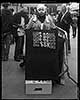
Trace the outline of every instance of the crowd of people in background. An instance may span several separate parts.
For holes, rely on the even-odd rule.
[[[29,22],[32,17],[32,16],[36,14],[36,10],[37,10],[35,7],[33,15],[29,16],[29,14],[27,8],[28,7],[24,7],[22,6],[20,11],[16,13],[14,13],[14,9],[13,8],[9,9],[8,8],[9,4],[7,3],[3,3],[3,9],[1,9],[1,13],[2,25],[2,60],[4,61],[8,61],[9,55],[10,45],[15,43],[14,59],[16,61],[22,61],[20,60],[24,58],[23,54],[24,42],[24,37],[25,31],[24,29]],[[71,53],[70,37],[70,26],[72,26],[73,32],[73,38],[77,37],[76,36],[76,28],[78,27],[77,23],[78,19],[76,16],[77,15],[71,15],[69,7],[65,7],[67,6],[63,4],[62,7],[61,11],[55,13],[53,12],[50,14],[49,15],[55,25],[61,28],[67,32],[68,40],[68,52]]]

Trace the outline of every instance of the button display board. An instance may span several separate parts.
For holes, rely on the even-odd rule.
[[[54,80],[58,79],[58,75],[60,74],[59,62],[58,49],[58,31],[57,29],[54,29],[50,30],[27,30],[26,33],[26,55],[25,57],[26,59],[25,62],[26,60],[25,67],[26,65],[25,70],[25,80],[47,80],[45,79],[49,80],[53,79]]]

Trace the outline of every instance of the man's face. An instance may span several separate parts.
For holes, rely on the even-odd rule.
[[[41,7],[43,8],[40,8],[37,10],[40,16],[44,16],[46,11],[45,8]]]

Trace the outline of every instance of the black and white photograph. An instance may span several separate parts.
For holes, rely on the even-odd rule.
[[[57,2],[51,3],[20,3],[2,2],[0,6],[1,16],[1,44],[2,50],[1,54],[2,70],[2,99],[79,99],[78,75],[78,35],[79,25],[78,27],[79,19],[79,4],[78,2],[58,3]]]

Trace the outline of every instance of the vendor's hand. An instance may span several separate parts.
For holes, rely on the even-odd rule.
[[[67,37],[67,33],[64,29],[65,37],[66,39]]]
[[[65,34],[66,39],[68,39],[67,34],[67,32],[61,28],[57,26],[56,27],[56,28],[64,32]]]

